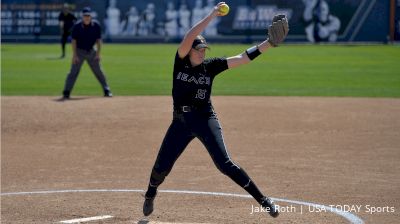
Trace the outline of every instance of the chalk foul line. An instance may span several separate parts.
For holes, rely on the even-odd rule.
[[[75,219],[60,221],[60,223],[70,224],[77,223],[93,221],[108,219],[114,217],[110,215],[105,215],[103,216],[99,216],[83,218]]]
[[[145,190],[135,189],[80,189],[78,190],[54,190],[42,191],[20,192],[5,192],[0,194],[0,196],[26,195],[39,194],[46,194],[69,193],[78,193],[101,192],[120,192],[124,193],[128,192],[143,193]],[[293,200],[277,198],[271,198],[275,201],[301,205],[310,206],[317,208],[322,208],[328,211],[338,215],[344,218],[353,224],[364,224],[363,220],[357,216],[349,212],[342,211],[338,209],[328,206],[309,202]],[[197,195],[220,196],[226,197],[247,198],[253,198],[249,195],[229,193],[217,192],[193,191],[181,190],[158,190],[162,193],[187,194]]]

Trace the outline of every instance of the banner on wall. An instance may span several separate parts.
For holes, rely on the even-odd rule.
[[[267,26],[271,23],[273,16],[277,14],[285,14],[290,20],[290,30],[288,41],[328,42],[345,41],[384,41],[387,35],[389,25],[381,22],[389,15],[389,10],[385,13],[380,12],[379,17],[385,17],[373,24],[367,23],[369,16],[374,16],[374,8],[385,9],[384,3],[374,0],[290,0],[286,1],[274,0],[239,0],[235,1],[227,1],[231,9],[230,13],[224,17],[219,17],[211,22],[203,33],[209,38],[228,36],[232,37],[249,36],[260,37],[266,35]],[[95,12],[94,17],[102,24],[104,36],[109,39],[161,37],[167,40],[182,37],[188,29],[209,13],[218,1],[212,0],[163,0],[141,1],[106,0],[89,0],[77,1],[67,1],[73,14],[79,18],[81,9],[86,6],[90,6]],[[58,17],[66,1],[54,0],[3,0],[1,4],[2,16],[1,32],[3,37],[11,36],[15,38],[34,36],[56,36],[60,34]],[[369,26],[374,27],[380,26],[379,35],[375,33],[373,37],[363,36],[358,35]],[[397,31],[400,27],[397,14]]]
[[[400,0],[398,0],[396,1],[396,5],[395,22],[395,39],[396,41],[400,41]]]

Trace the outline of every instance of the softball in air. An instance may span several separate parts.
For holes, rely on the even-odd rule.
[[[224,4],[220,5],[220,6],[218,10],[222,17],[223,16],[224,16],[228,14],[230,9],[228,5],[227,4]]]

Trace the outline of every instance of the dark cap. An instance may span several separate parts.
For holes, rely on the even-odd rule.
[[[92,11],[90,7],[84,7],[82,11],[83,16],[84,15],[88,15],[91,16]]]
[[[205,48],[210,49],[204,37],[200,35],[198,35],[194,40],[192,46],[192,48],[198,50],[202,48]]]

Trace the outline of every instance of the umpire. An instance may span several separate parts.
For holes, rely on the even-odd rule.
[[[65,87],[63,93],[63,99],[69,99],[72,90],[79,73],[82,65],[85,59],[87,61],[91,69],[100,83],[104,91],[104,97],[112,97],[112,94],[106,80],[105,74],[103,72],[100,65],[100,55],[102,43],[101,36],[101,28],[98,22],[92,19],[91,12],[92,14],[91,8],[85,7],[82,11],[82,20],[77,22],[74,26],[72,30],[72,43],[73,55],[71,69],[68,75],[65,83]],[[96,44],[96,50],[92,47]]]

